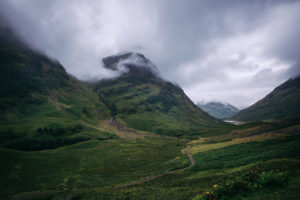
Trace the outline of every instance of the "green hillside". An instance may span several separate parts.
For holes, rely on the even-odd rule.
[[[154,132],[159,134],[176,136],[191,135],[195,136],[209,134],[213,130],[223,127],[229,126],[210,116],[204,112],[199,108],[188,98],[180,87],[162,79],[157,74],[155,66],[141,54],[128,53],[123,55],[109,57],[104,59],[105,66],[110,69],[116,70],[120,62],[124,62],[124,66],[127,68],[127,72],[122,74],[120,77],[114,79],[106,80],[91,84],[95,92],[97,92],[100,98],[107,102],[107,106],[113,110],[113,114],[125,121],[127,125],[132,128]],[[136,56],[133,58],[127,59],[131,56]]]
[[[215,102],[209,102],[207,103],[203,103],[205,104],[199,103],[197,104],[202,110],[206,112],[210,115],[216,118],[222,119],[226,118],[231,117],[240,111],[239,110],[239,109],[227,103]]]
[[[296,77],[298,78],[291,79],[287,81],[273,90],[272,92],[262,99],[256,103],[249,107],[243,110],[233,117],[232,119],[240,121],[246,121],[267,120],[282,119],[287,118],[300,117],[300,77]]]
[[[300,199],[298,190],[300,177],[299,125],[286,125],[276,129],[277,124],[270,124],[272,131],[266,131],[256,124],[242,126],[232,134],[228,133],[213,137],[203,137],[196,140],[184,140],[161,136],[150,136],[134,140],[128,139],[120,139],[102,140],[94,139],[63,147],[52,150],[34,151],[18,151],[0,147],[0,160],[2,164],[0,168],[0,199],[27,200],[43,200],[47,199],[66,200],[81,199],[85,200],[108,199],[120,200],[127,199],[144,199],[146,194],[147,199],[177,199],[187,200],[196,199],[200,200],[211,199],[243,199],[247,200],[256,199]],[[183,151],[186,147],[192,156],[195,164],[191,165]]]
[[[109,117],[109,111],[105,105],[82,83],[66,73],[65,69],[56,61],[51,60],[44,55],[34,51],[29,48],[21,41],[16,38],[9,28],[5,27],[1,27],[0,34],[0,68],[1,72],[0,77],[0,124],[1,140],[0,145],[20,149],[32,150],[36,149],[51,148],[80,141],[87,139],[76,135],[86,129],[81,122],[96,124],[98,121]]]

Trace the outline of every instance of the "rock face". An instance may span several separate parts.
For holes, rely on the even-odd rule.
[[[124,127],[114,116],[109,119],[109,124],[113,127],[120,131],[123,131],[124,129]]]
[[[276,88],[269,94],[265,97],[251,106],[243,110],[233,117],[232,119],[240,121],[270,120],[299,117],[300,115],[300,76],[289,80],[284,83]]]

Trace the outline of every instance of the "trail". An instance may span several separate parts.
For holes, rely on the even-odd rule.
[[[195,162],[191,154],[189,153],[188,148],[187,146],[185,149],[185,153],[188,158],[190,162],[190,165],[187,167],[175,170],[165,172],[157,175],[144,178],[140,180],[129,183],[122,185],[118,185],[113,187],[116,188],[120,188],[118,189],[125,188],[137,185],[142,184],[146,182],[148,182],[163,176],[169,174],[175,174],[186,170],[192,168],[195,164]]]

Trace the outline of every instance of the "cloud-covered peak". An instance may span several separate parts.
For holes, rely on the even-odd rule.
[[[246,0],[242,1],[230,0],[223,1],[217,0],[191,0],[187,1],[177,0],[132,0],[128,1],[116,0],[95,0],[75,1],[47,0],[42,1],[34,0],[0,0],[0,14],[4,15],[19,34],[32,46],[43,51],[49,56],[58,59],[64,66],[68,72],[81,79],[89,80],[115,77],[119,73],[103,66],[101,58],[126,50],[141,52],[155,63],[163,77],[180,85],[194,102],[217,100],[231,103],[238,106],[247,106],[257,101],[289,78],[300,74],[300,36],[300,1],[294,0]],[[149,65],[142,56],[129,56],[136,58],[121,62],[131,62],[131,66],[138,62],[140,67]],[[121,69],[128,70],[128,64],[122,64]]]
[[[121,74],[131,75],[146,76],[153,76],[158,77],[160,76],[157,67],[147,58],[142,54],[141,53],[133,52],[122,52],[117,54],[103,58],[103,63],[104,67],[110,70],[116,71],[120,73]]]

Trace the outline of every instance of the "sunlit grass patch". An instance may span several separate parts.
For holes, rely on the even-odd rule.
[[[240,137],[243,135],[239,135],[239,137],[237,137],[233,135],[229,135],[219,136],[207,138],[201,138],[197,140],[195,140],[189,143],[190,154],[194,154],[210,150],[223,148],[228,146],[245,143],[259,141],[269,140],[287,136],[300,134],[299,130],[299,125],[297,125],[278,131],[268,132],[257,135],[246,137]]]

